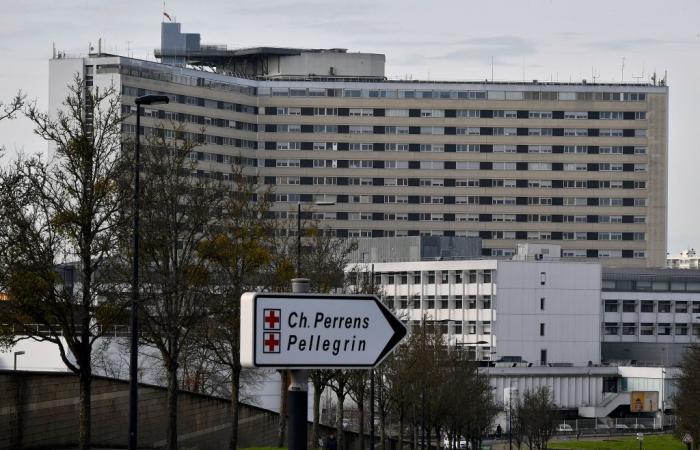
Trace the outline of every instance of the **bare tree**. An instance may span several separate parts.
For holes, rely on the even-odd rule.
[[[120,145],[122,117],[116,91],[110,89],[89,88],[77,77],[56,119],[30,105],[24,113],[35,124],[35,132],[56,148],[54,159],[46,162],[37,157],[21,157],[2,173],[0,181],[0,290],[10,296],[1,312],[0,323],[5,324],[4,335],[10,343],[26,338],[56,344],[63,363],[80,378],[80,424],[79,445],[82,450],[90,447],[90,406],[93,345],[108,324],[117,319],[124,305],[111,283],[105,284],[108,267],[121,231],[128,223],[123,211],[128,209],[126,190],[120,186],[130,164]],[[13,117],[23,98],[19,94],[13,103],[5,106],[1,118]]]
[[[697,401],[700,397],[700,379],[698,376],[700,369],[700,346],[694,345],[686,350],[681,363],[681,373],[676,382],[677,392],[674,398],[674,402],[676,413],[680,419],[680,430],[691,434],[694,442],[700,442],[700,410],[697,406]]]
[[[525,439],[530,449],[547,450],[548,444],[552,437],[556,428],[557,412],[549,388],[545,386],[541,386],[533,391],[525,391],[523,395],[522,404],[520,410],[520,422]]]
[[[143,301],[143,342],[158,349],[167,375],[167,400],[168,410],[166,448],[173,450],[177,449],[177,407],[178,369],[183,351],[197,335],[203,333],[204,320],[208,317],[212,297],[215,293],[212,287],[216,283],[210,261],[201,257],[200,250],[212,232],[218,230],[220,213],[226,206],[227,191],[222,183],[209,177],[207,173],[197,172],[189,155],[196,144],[190,140],[182,125],[176,125],[174,134],[176,139],[166,139],[164,130],[158,128],[149,139],[143,156],[141,233],[142,239],[140,264],[141,262]]]
[[[278,273],[274,264],[276,248],[274,239],[277,223],[269,217],[270,202],[265,199],[269,196],[258,187],[255,176],[246,175],[240,165],[233,165],[232,170],[232,182],[224,200],[219,223],[212,231],[211,236],[200,244],[201,257],[211,263],[216,275],[215,295],[211,296],[207,329],[201,342],[216,363],[225,367],[230,375],[231,423],[232,428],[229,449],[234,450],[238,447],[238,407],[241,369],[240,360],[240,299],[243,292],[262,290],[279,283],[277,277],[285,277]]]
[[[0,121],[7,119],[14,119],[21,110],[25,103],[26,99],[26,95],[19,91],[8,103],[0,102]]]

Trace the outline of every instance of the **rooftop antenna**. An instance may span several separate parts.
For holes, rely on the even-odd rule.
[[[595,71],[595,69],[593,65],[592,67],[592,79],[594,84],[595,84],[597,79],[600,78],[600,73]]]
[[[56,41],[52,42],[52,58],[55,59],[56,59],[56,47],[55,42]]]
[[[131,57],[130,54],[130,43],[133,41],[128,40],[126,41],[127,49],[127,57]]]
[[[625,61],[625,57],[622,57],[621,68],[621,82],[624,82],[624,75]]]

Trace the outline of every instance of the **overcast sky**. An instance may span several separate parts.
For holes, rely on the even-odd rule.
[[[603,0],[570,1],[564,0],[363,0],[357,1],[307,0],[167,0],[166,11],[182,23],[183,32],[200,32],[204,43],[227,44],[231,47],[265,45],[273,46],[336,47],[359,51],[386,53],[387,76],[468,80],[490,78],[492,57],[496,80],[592,80],[593,73],[599,81],[632,81],[667,72],[670,87],[669,252],[675,252],[687,247],[700,247],[700,194],[695,184],[700,174],[700,0]],[[104,51],[153,60],[153,49],[159,46],[163,3],[158,0],[60,0],[56,1],[0,0],[0,100],[8,99],[20,88],[45,108],[48,94],[48,63],[53,45],[71,55],[83,54],[102,37]],[[0,123],[0,143],[11,151],[42,152],[47,146],[32,135],[31,127],[23,120]]]

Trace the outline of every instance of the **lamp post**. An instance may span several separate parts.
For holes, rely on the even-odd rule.
[[[307,450],[307,429],[308,391],[308,374],[306,370],[281,370],[280,373],[283,387],[286,379],[290,378],[290,383],[287,389],[287,397],[288,419],[287,426],[288,446],[289,450]],[[292,292],[297,293],[308,293],[310,286],[309,279],[301,278],[301,202],[297,202],[297,207],[296,278],[292,280]],[[313,204],[320,206],[335,205],[333,201],[318,201]],[[280,416],[284,416],[284,402],[282,401]],[[290,373],[288,378],[285,372]]]
[[[134,161],[133,222],[133,259],[132,296],[130,318],[131,327],[130,338],[129,401],[129,423],[128,450],[137,450],[138,404],[138,325],[139,285],[139,217],[140,183],[140,119],[143,105],[164,104],[169,103],[169,97],[162,95],[145,95],[136,98],[135,103],[137,108],[136,119],[136,131]]]
[[[18,370],[17,369],[17,357],[25,354],[25,351],[17,351],[13,353],[14,359],[14,371]]]

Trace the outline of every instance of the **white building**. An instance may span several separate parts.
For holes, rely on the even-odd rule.
[[[385,301],[400,317],[404,317],[410,328],[424,319],[439,322],[450,345],[464,346],[477,360],[493,360],[523,361],[533,365],[572,363],[577,365],[600,364],[600,293],[601,267],[599,263],[566,262],[553,258],[538,260],[530,259],[520,261],[488,259],[478,260],[397,262],[374,263],[375,277],[382,287]],[[556,246],[530,246],[531,250],[548,250]]]
[[[697,255],[695,249],[686,249],[677,254],[667,255],[667,261],[666,268],[683,269],[700,269],[700,256]]]

